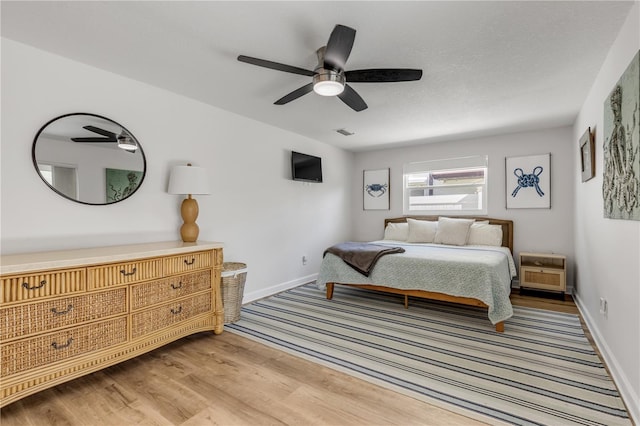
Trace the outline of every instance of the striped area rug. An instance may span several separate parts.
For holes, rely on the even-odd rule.
[[[492,423],[559,425],[627,425],[631,423],[618,392],[583,332],[577,315],[514,306],[514,317],[505,322],[505,333],[496,333],[486,316],[486,310],[411,298],[409,310],[404,309],[402,297],[337,285],[331,302],[311,283],[242,307],[240,321],[226,326],[226,330],[384,386],[436,405]]]

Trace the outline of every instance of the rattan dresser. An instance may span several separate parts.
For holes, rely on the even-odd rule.
[[[156,243],[4,256],[0,257],[0,348],[1,354],[0,377],[0,406],[4,406],[28,395],[131,358],[193,333],[211,330],[217,335],[223,331],[224,317],[220,287],[220,275],[223,261],[222,244],[206,242],[189,243],[177,242]]]

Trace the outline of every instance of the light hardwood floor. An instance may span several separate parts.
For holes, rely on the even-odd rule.
[[[282,425],[479,425],[484,423],[391,391],[235,335],[227,332],[217,336],[210,333],[201,333],[185,338],[142,356],[44,391],[13,403],[0,411],[1,426],[29,425]],[[512,304],[575,313],[579,313],[573,302],[520,295],[513,293]]]

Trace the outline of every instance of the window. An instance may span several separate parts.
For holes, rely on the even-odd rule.
[[[403,202],[403,214],[487,214],[487,174],[488,156],[474,156],[467,157],[411,163],[405,164],[403,168],[403,187],[404,191]]]

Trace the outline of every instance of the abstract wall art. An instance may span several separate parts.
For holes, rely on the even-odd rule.
[[[130,196],[137,188],[142,177],[142,171],[136,171],[106,168],[106,202],[110,203],[124,199]]]
[[[505,159],[506,204],[506,208],[551,208],[551,195],[550,178],[551,174],[550,165],[550,154],[542,154],[540,155],[535,155],[516,157],[509,157]]]
[[[604,106],[603,185],[602,190],[604,205],[604,217],[614,219],[640,220],[640,120],[639,106],[640,102],[640,53],[639,51],[605,100]]]

